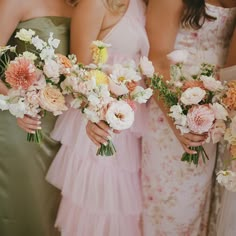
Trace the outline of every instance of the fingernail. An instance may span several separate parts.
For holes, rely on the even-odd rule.
[[[32,131],[29,133],[34,134],[35,134],[35,131]]]
[[[41,116],[37,115],[37,118],[40,119],[41,119]]]
[[[39,126],[39,127],[36,128],[39,130],[43,129]]]
[[[41,123],[41,121],[37,121],[37,125],[40,125]]]
[[[193,154],[197,154],[197,152],[195,151],[193,151]]]
[[[107,136],[108,141],[109,140],[112,140],[112,137],[111,136]]]
[[[107,146],[108,143],[106,142],[104,142],[103,145]]]
[[[113,132],[113,130],[111,129],[109,129],[108,132],[111,136]]]

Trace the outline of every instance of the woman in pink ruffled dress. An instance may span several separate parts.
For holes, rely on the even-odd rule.
[[[210,159],[205,163],[201,163],[196,167],[180,160],[184,150],[190,152],[189,146],[198,146],[204,143],[206,137],[192,134],[188,134],[181,136],[175,129],[172,121],[168,118],[167,111],[163,111],[160,102],[153,100],[148,104],[148,127],[143,139],[142,178],[143,182],[144,202],[144,236],[205,236],[207,229],[212,177],[215,163],[216,149],[216,145],[208,144],[205,147]],[[202,62],[213,63],[219,66],[223,66],[228,52],[228,48],[235,24],[236,14],[236,1],[222,1],[214,0],[205,2],[204,0],[180,0],[176,1],[168,0],[149,0],[147,15],[147,31],[150,42],[150,59],[152,60],[157,71],[164,74],[168,79],[169,75],[169,62],[165,56],[175,49],[186,49],[190,54],[188,62],[189,66],[193,66],[198,65]]]
[[[86,133],[87,120],[83,116],[80,111],[71,108],[59,118],[52,134],[53,139],[61,141],[62,145],[47,175],[47,180],[61,190],[62,198],[55,226],[61,230],[63,236],[141,236],[140,221],[142,208],[140,174],[141,143],[140,136],[143,126],[139,121],[141,113],[137,112],[136,122],[131,129],[114,135],[113,142],[118,152],[112,157],[96,156],[97,147],[88,137]],[[93,40],[100,40],[113,45],[109,50],[109,63],[117,63],[132,59],[138,61],[141,55],[148,55],[148,41],[145,30],[145,3],[140,0],[109,0],[105,1],[99,0],[80,0],[74,11],[71,28],[71,52],[77,54],[78,60],[86,64],[91,61],[89,48]],[[100,124],[90,124],[89,127],[98,128]]]

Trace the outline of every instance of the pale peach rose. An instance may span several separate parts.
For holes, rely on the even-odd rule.
[[[203,76],[203,74],[200,78],[202,82],[203,80],[204,87],[210,91],[214,91],[212,92],[216,91],[221,90],[223,89],[223,85],[222,85],[221,81],[216,80],[214,77],[210,76],[211,77],[207,76]]]
[[[35,66],[31,61],[23,57],[20,57],[15,60],[10,62],[5,73],[6,78],[6,82],[10,84],[11,87],[17,89],[21,88],[27,90],[37,79],[36,67]]]
[[[212,128],[215,117],[214,113],[210,107],[206,105],[197,105],[199,106],[194,106],[188,111],[187,118],[187,123],[190,130],[195,133],[201,134],[207,132]]]
[[[230,152],[231,154],[235,159],[236,155],[236,145],[231,145],[230,148]]]
[[[65,99],[64,97],[58,88],[53,87],[49,85],[48,85],[43,89],[39,92],[39,94],[40,106],[47,111],[52,112],[55,116],[58,115],[62,114],[63,111],[67,110],[67,108],[65,104]]]
[[[71,68],[72,66],[72,64],[70,60],[65,56],[61,54],[56,54],[57,58],[57,59],[61,65],[62,65],[66,68]]]
[[[190,105],[197,104],[201,101],[202,101],[206,94],[206,91],[198,87],[191,87],[193,88],[189,88],[185,90],[182,94],[180,99],[183,104],[186,105]]]
[[[217,103],[214,103],[211,105],[210,106],[214,113],[217,120],[218,119],[225,120],[226,122],[228,115],[228,113],[226,109],[220,104],[216,102]]]

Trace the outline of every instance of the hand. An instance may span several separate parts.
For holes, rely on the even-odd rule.
[[[191,133],[187,133],[183,135],[179,134],[178,137],[179,140],[182,146],[185,151],[186,152],[190,154],[196,154],[196,151],[189,149],[189,147],[195,147],[202,146],[207,138],[208,137],[207,134],[202,134],[202,135]]]
[[[116,130],[114,130],[112,131],[108,125],[105,122],[101,121],[97,123],[94,123],[90,121],[89,120],[86,126],[86,132],[91,141],[99,147],[103,144],[106,145],[108,139],[111,139],[111,132],[118,133],[120,132]]]
[[[41,129],[41,120],[40,122],[41,117],[39,116],[35,117],[31,117],[26,115],[22,118],[17,118],[17,122],[18,126],[27,132],[30,133],[34,134],[35,132],[35,130],[37,130]]]

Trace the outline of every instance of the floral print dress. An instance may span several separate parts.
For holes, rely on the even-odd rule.
[[[209,156],[209,160],[206,164],[200,163],[197,167],[181,161],[180,160],[184,150],[169,126],[163,113],[152,99],[148,105],[148,127],[143,139],[142,179],[144,202],[143,224],[144,236],[202,236],[206,235],[207,229],[211,191],[212,176],[215,164],[216,150],[216,145],[210,144],[205,145],[205,149]],[[180,28],[177,37],[175,45],[175,49],[184,49],[188,50],[191,56],[189,62],[189,69],[193,66],[197,66],[202,62],[214,63],[221,67],[226,60],[228,48],[235,24],[236,14],[236,8],[228,9],[207,4],[207,13],[217,18],[211,21],[206,20],[202,28],[198,30]]]

